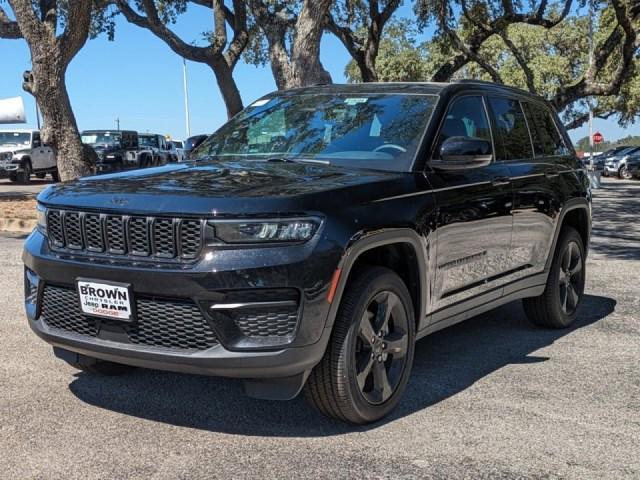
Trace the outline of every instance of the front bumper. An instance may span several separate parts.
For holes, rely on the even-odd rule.
[[[18,163],[4,162],[0,162],[0,177],[5,177],[9,176],[14,173],[17,173],[20,169],[20,164]]]
[[[45,237],[36,229],[26,241],[23,259],[31,280],[25,283],[27,314],[30,326],[37,335],[55,347],[96,358],[135,366],[181,372],[250,379],[291,377],[309,371],[323,356],[331,329],[326,328],[329,308],[326,298],[332,274],[339,257],[330,262],[332,255],[320,255],[321,262],[315,261],[318,242],[279,248],[278,256],[263,247],[259,253],[243,251],[204,252],[200,261],[190,265],[119,264],[113,260],[64,256],[50,250]],[[206,348],[180,348],[134,343],[116,322],[100,321],[94,325],[97,333],[88,335],[51,326],[42,306],[45,288],[65,289],[71,295],[78,277],[132,284],[135,299],[174,299],[190,303],[195,310],[199,309],[207,325],[214,331],[217,343]],[[292,334],[276,338],[261,333],[260,317],[252,319],[255,336],[240,334],[232,319],[213,314],[210,306],[224,303],[226,299],[268,291],[272,292],[299,291],[297,323]],[[73,309],[80,306],[70,304],[68,318],[80,316]],[[157,316],[162,317],[164,310],[156,308]],[[164,324],[164,334],[171,328]],[[38,285],[34,291],[30,284]]]
[[[604,170],[605,174],[610,175],[617,175],[619,170],[619,165],[615,164],[604,165]]]

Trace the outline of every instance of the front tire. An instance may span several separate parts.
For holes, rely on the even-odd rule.
[[[402,279],[394,271],[381,267],[368,267],[359,271],[346,287],[334,325],[331,339],[323,358],[310,375],[304,390],[305,396],[309,403],[326,416],[357,424],[363,424],[376,421],[388,414],[398,404],[408,382],[413,361],[415,345],[415,313],[411,297]]]
[[[23,184],[29,184],[30,182],[32,171],[30,162],[26,162],[21,170],[17,173],[16,178],[17,178],[17,182]]]
[[[523,305],[527,316],[532,323],[541,327],[558,328],[567,328],[574,322],[584,293],[585,277],[585,253],[583,241],[578,232],[573,227],[564,227],[560,235],[547,281],[545,290],[541,296],[523,300]]]
[[[622,165],[619,170],[618,174],[619,178],[624,180],[628,180],[632,179],[632,176],[629,171],[626,165]]]

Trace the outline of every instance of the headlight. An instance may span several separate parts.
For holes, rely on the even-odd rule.
[[[302,242],[310,240],[318,229],[319,221],[314,219],[297,219],[293,220],[279,220],[249,221],[211,222],[215,229],[215,236],[226,243],[253,243],[288,242]]]
[[[38,204],[36,208],[37,208],[37,228],[41,233],[46,234],[46,216],[47,212],[45,207],[43,205],[39,204]]]

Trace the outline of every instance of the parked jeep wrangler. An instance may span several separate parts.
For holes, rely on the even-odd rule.
[[[42,144],[39,132],[34,130],[1,130],[0,135],[0,177],[9,177],[12,182],[28,183],[33,173],[39,178],[44,178],[48,173],[56,183],[59,179],[55,153],[51,147]]]
[[[88,130],[82,132],[81,137],[83,144],[91,146],[96,153],[97,157],[97,162],[96,167],[97,173],[105,173],[119,171],[127,169],[142,168],[153,165],[152,156],[150,152],[140,148],[138,142],[138,133],[134,131],[118,130],[119,131],[103,130]]]
[[[248,395],[271,399],[290,399],[301,393],[323,414],[353,423],[373,422],[396,407],[409,380],[417,339],[511,301],[522,299],[528,319],[542,327],[567,328],[579,314],[585,283],[585,262],[591,227],[591,195],[587,176],[558,118],[546,101],[523,91],[482,82],[329,85],[275,92],[255,102],[219,129],[193,152],[198,161],[173,164],[135,174],[87,178],[48,188],[39,195],[39,225],[25,243],[25,306],[30,327],[54,348],[55,355],[88,372],[111,375],[139,367],[242,378]]]
[[[172,150],[164,136],[157,134],[150,134],[146,133],[144,134],[139,134],[139,143],[141,148],[151,152],[153,159],[153,165],[163,165],[167,163],[178,161],[177,155]]]

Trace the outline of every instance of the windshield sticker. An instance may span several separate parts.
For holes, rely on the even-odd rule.
[[[249,105],[252,107],[258,107],[263,106],[270,102],[271,99],[263,99],[255,101],[253,104]]]
[[[351,97],[353,98],[349,98],[345,99],[344,103],[348,105],[354,105],[363,103],[367,103],[369,99],[365,97]]]

